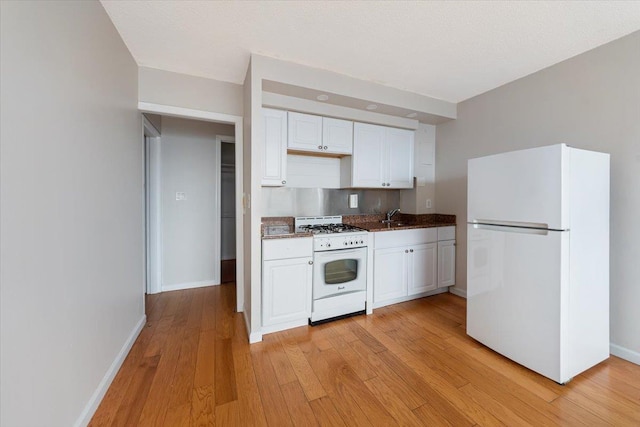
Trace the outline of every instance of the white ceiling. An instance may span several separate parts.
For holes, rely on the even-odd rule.
[[[452,1],[391,2],[349,1],[123,1],[100,0],[139,65],[242,84],[252,52],[332,71],[452,102],[459,102],[534,72],[640,29],[640,1],[529,1],[525,2],[493,1],[464,2]]]

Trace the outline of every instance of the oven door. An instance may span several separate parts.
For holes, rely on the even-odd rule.
[[[367,248],[357,248],[355,249],[347,249],[332,251],[318,252],[314,252],[313,280],[313,300],[347,293],[366,290],[366,276]]]

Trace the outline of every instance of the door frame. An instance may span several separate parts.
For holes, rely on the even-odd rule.
[[[145,244],[144,253],[146,266],[145,271],[144,290],[149,294],[161,293],[162,273],[161,263],[162,257],[161,206],[161,193],[160,188],[161,181],[160,168],[161,132],[143,115],[143,133],[145,141],[143,148],[144,155],[145,193],[144,199],[145,225]]]
[[[244,312],[244,279],[243,224],[243,208],[242,204],[243,198],[243,118],[238,116],[202,110],[198,110],[152,103],[142,102],[138,102],[138,110],[142,113],[148,113],[190,119],[235,125],[234,126],[235,132],[235,163],[236,177],[235,181],[236,203],[236,312]]]

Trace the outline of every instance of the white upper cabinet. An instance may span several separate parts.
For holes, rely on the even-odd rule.
[[[318,152],[323,151],[322,131],[324,126],[322,124],[323,118],[318,116],[293,112],[288,112],[288,149],[295,150]]]
[[[351,155],[353,147],[353,122],[345,120],[323,117],[323,131],[322,135],[323,145],[323,149],[326,153],[337,154]]]
[[[386,128],[385,131],[388,150],[388,164],[387,187],[396,188],[413,188],[414,146],[414,132],[402,129]]]
[[[287,149],[287,111],[262,108],[263,135],[264,139],[262,162],[263,167],[262,186],[282,186],[286,184]]]
[[[342,183],[348,187],[383,188],[413,188],[413,170],[414,132],[406,130],[361,123],[354,123],[353,156],[343,160],[343,172],[348,178]]]
[[[351,158],[344,161],[350,161],[351,170],[347,171],[343,170],[343,178],[351,176],[351,182],[342,186],[353,187],[382,187],[384,182],[383,169],[385,145],[385,128],[380,126],[358,123],[354,123],[354,135],[353,154]]]
[[[293,112],[288,112],[288,149],[292,151],[301,152],[307,152],[312,154],[343,155],[349,155],[352,153],[353,129],[353,122],[349,121]]]

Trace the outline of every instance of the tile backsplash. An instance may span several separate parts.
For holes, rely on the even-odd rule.
[[[342,215],[372,213],[383,213],[400,206],[400,190],[354,189],[293,188],[283,187],[262,187],[262,216],[309,216],[332,215]],[[358,208],[349,208],[349,198],[351,194],[358,194]]]

